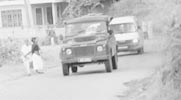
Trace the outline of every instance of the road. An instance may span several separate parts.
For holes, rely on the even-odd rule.
[[[162,63],[162,57],[160,53],[156,52],[155,48],[153,43],[146,43],[145,49],[145,53],[141,55],[132,54],[119,54],[119,66],[118,70],[114,71],[111,73],[106,73],[105,70],[104,65],[88,65],[84,68],[80,68],[78,73],[65,77],[62,74],[61,66],[56,67],[48,70],[46,70],[45,74],[40,74],[42,75],[35,74],[29,77],[25,77],[0,84],[0,99],[3,100],[119,100],[118,95],[121,95],[127,89],[124,85],[124,83],[129,81],[142,79],[151,75],[157,67],[158,68]]]

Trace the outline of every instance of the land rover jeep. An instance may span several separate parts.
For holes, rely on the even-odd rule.
[[[113,33],[110,29],[109,27],[110,17],[105,15],[88,15],[84,16],[66,21],[65,22],[65,35],[63,40],[63,44],[61,48],[60,59],[61,57],[63,74],[65,76],[69,75],[70,71],[69,72],[70,68],[72,72],[75,73],[78,71],[78,67],[82,67],[86,64],[97,63],[101,64],[101,63],[105,64],[106,73],[107,72],[112,72],[112,69],[117,69],[117,63],[118,57],[117,59],[116,43],[115,38]]]

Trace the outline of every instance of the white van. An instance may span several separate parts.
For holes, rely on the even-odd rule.
[[[138,27],[137,19],[133,16],[128,16],[124,17],[121,17],[113,18],[111,22],[110,23],[111,30],[113,30],[117,43],[117,48],[118,52],[125,51],[136,51],[139,53],[137,54],[142,54],[144,51],[144,41],[143,34],[139,26]]]

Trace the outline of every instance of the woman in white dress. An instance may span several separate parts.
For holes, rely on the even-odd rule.
[[[21,49],[22,54],[22,58],[25,68],[26,66],[27,75],[30,76],[31,74],[31,67],[32,61],[31,57],[32,57],[31,53],[28,52],[31,52],[31,48],[32,48],[29,40],[27,40],[29,39],[25,40],[25,42]]]
[[[43,69],[43,61],[40,55],[40,48],[37,42],[39,42],[36,40],[38,39],[34,37],[33,39],[32,37],[32,44],[33,42],[32,46],[32,50],[31,51],[32,55],[33,67],[34,69],[37,73],[42,74],[43,72],[42,73]]]

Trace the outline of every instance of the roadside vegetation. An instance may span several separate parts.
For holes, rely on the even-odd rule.
[[[148,21],[152,23],[152,32],[155,38],[156,37],[161,37],[160,40],[156,41],[159,45],[154,49],[159,49],[162,54],[164,55],[163,60],[163,65],[158,68],[154,74],[150,77],[142,80],[138,80],[126,83],[126,84],[129,88],[129,89],[125,94],[124,96],[120,96],[121,100],[180,100],[181,98],[181,51],[181,19],[180,11],[181,5],[181,1],[179,0],[126,0],[121,0],[117,3],[113,4],[109,12],[110,15],[117,16],[133,15],[138,17],[140,20],[148,22]]]
[[[6,39],[1,40],[0,43],[0,66],[2,67],[3,64],[15,63],[20,62],[20,56],[21,54],[20,49],[21,41],[20,41],[16,39],[7,38],[9,39],[4,40]]]

